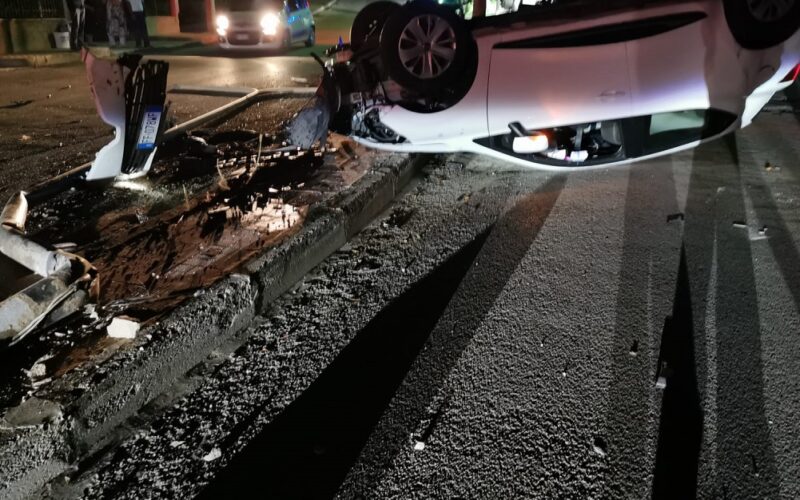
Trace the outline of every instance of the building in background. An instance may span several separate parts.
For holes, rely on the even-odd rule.
[[[52,51],[56,46],[53,33],[69,24],[72,16],[66,0],[0,0],[0,54],[39,52]],[[214,0],[144,0],[149,33],[153,36],[175,36],[184,33],[213,33]],[[106,41],[105,25],[105,6],[103,0],[84,0],[87,5],[86,34],[89,40],[95,43],[102,43]]]
[[[65,0],[1,0],[0,5],[0,53],[43,51],[51,50],[55,45],[53,34],[59,27],[63,27],[65,21],[66,5]]]

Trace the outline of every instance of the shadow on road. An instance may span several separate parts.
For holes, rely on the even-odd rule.
[[[698,465],[703,431],[703,418],[698,390],[694,350],[694,334],[692,314],[692,300],[685,251],[682,247],[672,316],[665,321],[659,362],[668,376],[668,384],[663,395],[652,498],[657,499],[696,498]]]
[[[264,498],[329,498],[333,496],[419,351],[484,244],[487,233],[479,236],[429,276],[418,282],[377,315],[355,338],[313,384],[260,435],[254,439],[203,494],[200,498],[249,498],[255,490]]]
[[[661,332],[661,318],[669,314],[674,292],[670,285],[664,286],[664,281],[675,274],[679,264],[678,253],[681,237],[681,227],[672,161],[668,159],[651,162],[630,169],[625,197],[624,232],[621,264],[619,269],[613,338],[609,355],[611,366],[605,432],[600,439],[608,444],[608,454],[604,496],[611,498],[645,498],[649,495],[655,442],[655,407],[657,403],[652,380],[656,365],[655,358]]]
[[[704,496],[743,498],[775,498],[779,496],[778,475],[765,412],[760,322],[749,233],[736,223],[747,220],[735,136],[724,139],[701,146],[695,150],[688,195],[684,233],[685,256],[683,260],[688,274],[687,290],[691,290],[691,314],[698,393],[703,408],[714,408],[713,414],[704,416],[702,435],[709,435],[706,459],[700,463],[708,464],[695,473],[698,487]],[[679,487],[689,492],[693,489],[690,466],[667,467],[665,460],[677,453],[693,467],[697,430],[688,429],[677,439],[689,441],[666,444],[674,428],[670,418],[684,418],[686,425],[692,425],[697,416],[690,408],[694,404],[691,373],[675,373],[666,383],[679,386],[669,397],[665,394],[661,431],[668,435],[659,437],[661,466],[655,470],[654,497],[672,497],[668,488]],[[672,405],[686,406],[679,414],[672,413]],[[673,326],[685,329],[685,320],[678,318]],[[685,338],[688,333],[682,330],[672,340]],[[686,357],[678,359],[678,367],[688,362]],[[676,302],[676,311],[681,311],[684,306]],[[679,288],[678,300],[683,301]],[[672,403],[680,396],[680,403]]]
[[[409,434],[413,428],[396,428],[391,413],[400,411],[403,422],[418,423],[435,392],[468,343],[480,320],[489,308],[540,229],[564,184],[564,177],[556,177],[540,192],[525,198],[507,213],[494,227],[471,242],[430,275],[414,285],[377,315],[356,337],[312,385],[241,452],[199,497],[208,499],[251,497],[254,491],[267,498],[332,498],[374,432],[381,436],[379,450],[367,446],[366,451],[377,454],[367,460],[374,466],[376,461],[384,464],[408,444]],[[468,307],[455,328],[444,331],[436,327],[445,311],[453,308],[452,301]],[[389,407],[390,418],[381,418],[401,385],[403,394],[413,394],[413,407]],[[389,422],[389,428],[383,428],[378,422]],[[473,269],[476,265],[482,269],[479,275]],[[381,473],[371,467],[370,472]]]
[[[794,110],[794,114],[796,119],[800,122],[800,78],[794,84],[787,88],[784,92],[790,104]]]
[[[745,151],[743,164],[756,166],[755,171],[748,172],[746,179],[747,190],[753,200],[753,207],[759,224],[768,230],[768,236],[766,240],[783,277],[784,282],[792,295],[796,308],[800,311],[800,252],[792,235],[792,230],[781,215],[773,193],[767,183],[764,170],[760,167],[760,163]],[[793,151],[789,148],[783,147],[771,147],[770,157],[778,155],[780,164],[794,177],[795,181],[800,182],[800,171],[795,167],[798,163]],[[794,115],[800,124],[800,81],[788,88],[785,93],[795,111]],[[734,149],[737,159],[739,153],[734,139],[728,143]],[[787,132],[796,132],[796,129]]]
[[[435,423],[446,410],[446,398],[432,417],[428,408],[435,404],[447,377],[467,347],[487,314],[505,287],[509,278],[527,253],[552,210],[566,182],[566,176],[558,176],[551,179],[535,192],[524,197],[500,217],[476,261],[474,268],[464,279],[423,351],[412,367],[377,426],[339,493],[344,498],[356,497],[373,498],[373,492],[382,476],[401,452],[411,446],[409,437],[422,422],[429,422],[421,438],[425,443],[435,432]]]

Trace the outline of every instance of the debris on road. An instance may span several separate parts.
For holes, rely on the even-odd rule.
[[[667,220],[666,218],[667,223],[669,223],[676,220],[684,221],[685,217],[684,213],[680,212],[676,213],[667,215]]]
[[[89,319],[94,320],[98,320],[99,316],[97,312],[96,307],[94,304],[87,304],[84,308],[84,313]]]
[[[216,145],[209,144],[204,138],[192,135],[185,135],[182,146],[186,147],[186,151],[189,155],[210,156],[216,156],[218,152],[218,149]]]
[[[0,339],[15,344],[40,325],[52,324],[76,312],[86,303],[95,280],[96,271],[90,263],[81,257],[61,251],[49,250],[22,236],[27,217],[27,203],[22,193],[13,196],[3,210],[0,231],[0,253],[2,257],[28,270],[33,275],[25,277],[24,271],[18,271],[17,285],[8,290],[0,303]]]
[[[28,207],[28,203],[24,190],[14,194],[4,207],[0,219],[0,225],[5,228],[17,231],[21,233],[25,233],[25,224],[27,219]]]
[[[593,452],[601,457],[605,457],[607,454],[607,445],[604,439],[598,436],[594,438],[592,448]]]
[[[131,318],[123,316],[119,316],[112,319],[111,323],[107,327],[108,336],[114,338],[131,339],[135,339],[140,327],[139,323]]]
[[[286,126],[287,143],[304,150],[310,149],[315,143],[323,141],[327,136],[331,115],[328,101],[323,96],[317,96],[313,101],[312,105],[308,106],[299,112]]]
[[[660,365],[658,373],[655,387],[659,390],[664,390],[667,386],[667,380],[671,372],[671,371],[666,361],[662,361]]]
[[[218,448],[213,448],[209,453],[202,457],[202,460],[206,462],[210,462],[215,460],[221,457],[222,455],[221,450]]]
[[[15,109],[26,106],[35,101],[32,100],[15,100],[10,104],[2,106],[0,106],[0,109]]]
[[[34,381],[45,377],[47,373],[46,366],[42,360],[38,360],[31,368],[28,372],[28,376]]]

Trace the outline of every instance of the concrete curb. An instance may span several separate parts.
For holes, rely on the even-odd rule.
[[[212,350],[244,333],[256,316],[264,311],[274,299],[286,291],[306,273],[339,248],[370,221],[383,212],[413,176],[422,163],[415,157],[388,157],[354,185],[312,210],[303,229],[293,238],[252,261],[245,268],[245,274],[231,276],[190,300],[158,323],[145,329],[130,345],[99,366],[68,374],[52,384],[46,392],[60,395],[61,400],[28,399],[14,411],[30,414],[33,421],[41,417],[43,400],[52,409],[42,424],[0,431],[0,497],[9,499],[26,498],[51,479],[106,446],[114,436],[114,431],[154,398],[168,389],[177,379],[203,360]]]

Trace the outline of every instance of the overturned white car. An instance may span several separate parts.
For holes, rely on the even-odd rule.
[[[553,169],[623,164],[687,149],[749,124],[774,93],[790,85],[800,71],[800,0],[724,0],[654,2],[599,10],[588,6],[546,10],[522,7],[518,12],[466,21],[456,16],[451,8],[422,0],[399,5],[388,2],[371,3],[356,17],[351,33],[351,45],[329,50],[325,87],[332,113],[331,127],[369,146],[392,151],[425,152],[465,151],[486,154],[531,167]]]

